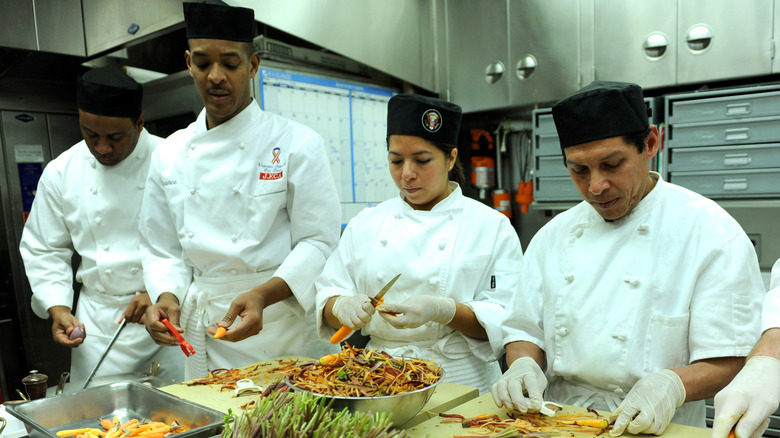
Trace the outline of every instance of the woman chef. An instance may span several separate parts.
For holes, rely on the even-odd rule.
[[[317,316],[320,337],[328,338],[343,325],[371,337],[366,348],[383,350],[392,355],[431,359],[444,367],[447,380],[476,387],[483,393],[501,376],[497,358],[502,353],[500,327],[507,303],[518,288],[522,250],[517,234],[505,216],[474,200],[464,197],[458,184],[449,180],[450,171],[461,176],[456,147],[461,115],[461,108],[447,101],[402,93],[388,102],[388,158],[391,175],[401,195],[363,211],[350,221],[335,252],[331,256],[317,282]],[[375,310],[368,297],[374,295],[397,274],[402,274],[384,297],[386,303],[377,307],[381,318],[373,318]]]

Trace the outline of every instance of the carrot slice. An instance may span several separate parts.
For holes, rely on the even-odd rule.
[[[226,335],[227,330],[223,327],[222,326],[218,326],[214,335],[213,338],[216,339],[220,338]]]

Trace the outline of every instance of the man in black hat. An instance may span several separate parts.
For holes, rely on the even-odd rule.
[[[138,231],[138,218],[152,151],[162,139],[149,134],[144,128],[142,108],[142,87],[117,67],[105,67],[88,71],[78,80],[77,99],[80,126],[84,139],[47,164],[39,183],[32,209],[24,229],[20,249],[33,293],[32,308],[40,318],[52,318],[52,333],[56,343],[73,348],[70,373],[73,381],[86,379],[123,319],[131,323],[140,323],[150,302],[143,280]],[[163,362],[162,377],[181,378],[182,368],[171,354],[147,338],[143,325],[131,324],[124,328],[96,376],[135,372],[147,372],[152,361]],[[74,316],[73,270],[70,261],[74,251],[82,257],[75,277],[82,284]]]
[[[153,157],[140,225],[146,282],[153,304],[147,312],[147,330],[160,345],[177,345],[160,320],[167,317],[175,326],[183,327],[185,337],[197,352],[186,359],[185,378],[202,377],[215,368],[236,368],[283,355],[317,356],[333,352],[334,348],[318,341],[311,312],[314,305],[314,281],[339,239],[341,210],[322,138],[308,127],[261,110],[251,95],[251,82],[257,73],[260,61],[252,46],[255,23],[252,9],[202,3],[184,3],[184,15],[189,48],[184,54],[188,69],[205,107],[193,124],[169,137]],[[224,337],[213,339],[217,325],[229,329]]]
[[[584,201],[555,217],[533,237],[524,257],[521,290],[514,298],[514,312],[502,325],[509,369],[492,389],[496,404],[520,410],[540,409],[543,390],[547,400],[615,412],[618,416],[610,434],[633,433],[663,433],[670,421],[704,427],[705,400],[727,384],[739,370],[757,336],[763,284],[754,248],[739,224],[712,200],[664,181],[658,173],[649,170],[649,162],[659,151],[658,129],[649,123],[641,88],[633,83],[595,82],[552,106],[566,167]]]

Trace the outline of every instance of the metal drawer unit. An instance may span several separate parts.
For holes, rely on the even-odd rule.
[[[665,96],[665,118],[667,125],[665,142],[666,148],[665,164],[669,181],[715,199],[766,198],[780,198],[780,84],[669,95]]]
[[[581,198],[565,167],[557,132],[550,108],[535,109],[532,116],[533,122],[533,146],[534,202],[541,202],[580,201]]]
[[[534,203],[555,202],[578,202],[582,200],[575,186],[563,161],[563,157],[556,129],[550,108],[535,109],[532,114],[533,126],[533,161]],[[657,107],[655,99],[647,98],[646,103],[652,110],[653,117],[650,123],[656,123],[660,118],[660,111]],[[656,168],[651,162],[651,169]]]

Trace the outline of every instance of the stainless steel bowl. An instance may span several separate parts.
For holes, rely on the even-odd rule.
[[[398,428],[418,414],[423,407],[430,399],[439,383],[443,381],[445,377],[444,369],[441,369],[441,377],[430,386],[406,393],[386,396],[364,397],[344,397],[323,395],[296,387],[289,382],[289,378],[285,378],[285,383],[296,391],[307,393],[332,401],[331,408],[340,411],[346,407],[351,413],[364,412],[383,413],[390,414],[392,423]]]

